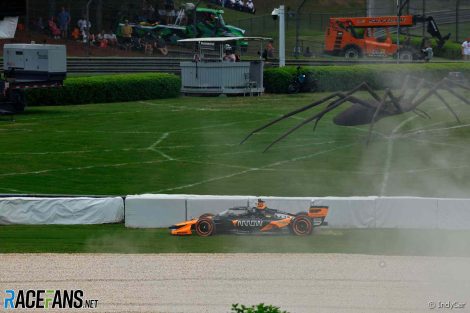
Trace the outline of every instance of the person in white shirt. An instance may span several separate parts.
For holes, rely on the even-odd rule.
[[[247,11],[249,13],[255,14],[256,10],[255,9],[254,4],[252,0],[248,0],[245,5],[245,11]]]
[[[228,43],[225,47],[225,56],[223,57],[223,61],[232,62],[236,62],[236,57],[234,53],[233,49]]]
[[[464,60],[470,60],[470,38],[467,38],[462,44],[462,55]]]

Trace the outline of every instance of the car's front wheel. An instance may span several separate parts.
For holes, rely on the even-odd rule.
[[[204,217],[199,219],[196,223],[195,228],[196,233],[200,236],[205,237],[213,235],[215,232],[215,225],[211,217]]]

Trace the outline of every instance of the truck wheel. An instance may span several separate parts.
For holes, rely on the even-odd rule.
[[[403,61],[410,62],[413,60],[413,55],[412,51],[404,50],[406,51],[400,51],[399,54],[399,59]]]
[[[344,54],[345,58],[350,59],[358,59],[361,55],[360,51],[358,48],[354,47],[349,47],[344,50]]]
[[[213,235],[215,231],[215,225],[211,217],[204,217],[199,219],[196,223],[195,227],[196,233],[200,236],[205,237]]]
[[[308,216],[302,215],[298,215],[300,216],[295,217],[291,225],[291,230],[294,235],[301,236],[306,236],[311,234],[313,230],[313,226],[312,221]]]

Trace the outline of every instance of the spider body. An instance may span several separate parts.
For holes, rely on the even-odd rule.
[[[460,123],[459,117],[439,91],[444,90],[448,92],[456,98],[469,105],[470,103],[467,98],[455,91],[454,88],[458,88],[470,90],[469,87],[461,83],[445,78],[435,84],[422,79],[418,79],[407,75],[401,88],[396,95],[390,89],[386,89],[382,97],[376,92],[365,82],[364,82],[347,92],[338,92],[330,95],[310,104],[287,113],[280,117],[256,129],[246,136],[241,143],[243,143],[253,135],[285,119],[315,107],[320,107],[326,103],[328,104],[317,113],[301,122],[283,134],[266,147],[265,151],[289,135],[305,125],[314,121],[314,131],[319,121],[327,114],[335,110],[346,103],[351,103],[350,107],[336,115],[332,120],[336,125],[345,126],[370,125],[367,143],[368,143],[375,123],[379,120],[386,117],[402,114],[408,112],[413,112],[419,116],[425,118],[431,118],[427,113],[417,108],[433,95],[446,107],[446,109],[451,113],[458,123]],[[357,91],[366,91],[373,99],[362,99],[354,95]]]
[[[340,113],[336,115],[333,119],[334,124],[341,126],[356,126],[370,124],[372,121],[374,116],[375,110],[370,108],[365,107],[357,104],[353,104],[347,109]],[[376,121],[385,117],[393,115],[400,114],[399,112],[389,112],[381,111],[376,117]]]

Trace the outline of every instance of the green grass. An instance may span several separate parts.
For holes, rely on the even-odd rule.
[[[120,224],[112,225],[66,226],[49,225],[45,226],[0,226],[0,253],[259,253],[263,252],[276,253],[351,253],[389,255],[470,256],[468,245],[470,238],[470,231],[418,230],[410,230],[338,229],[334,230],[326,229],[316,230],[312,236],[304,237],[298,237],[286,235],[268,236],[218,235],[206,238],[196,236],[190,237],[172,237],[167,229],[129,229]]]
[[[49,194],[97,194],[122,195],[148,193],[188,193],[201,194],[303,196],[403,195],[454,197],[467,197],[470,189],[470,172],[468,164],[470,128],[465,126],[470,120],[470,107],[454,100],[448,93],[444,95],[458,112],[465,127],[446,129],[458,125],[438,101],[430,100],[420,107],[432,116],[431,120],[418,118],[412,113],[387,118],[376,123],[376,132],[370,145],[365,144],[368,126],[354,127],[341,127],[332,123],[333,114],[327,115],[319,124],[314,134],[310,125],[301,129],[266,153],[262,153],[264,148],[287,129],[300,122],[299,118],[309,116],[318,111],[313,110],[268,129],[240,146],[239,142],[251,130],[288,111],[318,99],[327,94],[300,94],[296,95],[268,95],[261,97],[190,97],[142,102],[55,107],[29,107],[24,115],[16,115],[16,123],[5,120],[0,122],[0,145],[4,148],[0,153],[0,193]],[[419,133],[414,131],[422,128],[429,130]],[[394,131],[393,140],[388,137]]]

